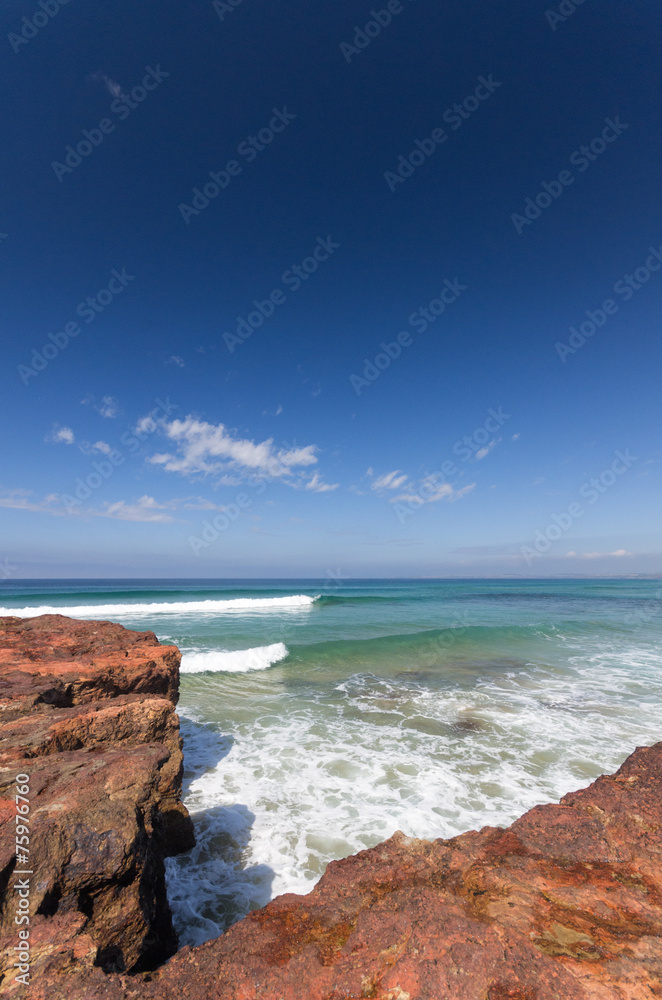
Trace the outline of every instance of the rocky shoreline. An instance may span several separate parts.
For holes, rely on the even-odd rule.
[[[652,1000],[662,996],[662,743],[635,751],[614,776],[602,776],[588,788],[565,796],[559,804],[535,807],[506,829],[488,827],[447,840],[419,841],[397,834],[377,847],[329,865],[322,879],[308,896],[282,895],[203,946],[178,950],[165,890],[164,858],[193,846],[192,824],[181,801],[182,750],[176,713],[180,654],[175,647],[161,645],[152,632],[134,633],[107,622],[82,622],[51,614],[32,619],[0,618],[0,949],[0,993],[70,1000],[149,998],[153,1000],[350,1000]],[[16,775],[30,778],[30,981],[27,987],[16,981]]]

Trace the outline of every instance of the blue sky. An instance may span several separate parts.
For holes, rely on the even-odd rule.
[[[469,576],[660,573],[662,568],[660,525],[659,332],[662,274],[659,11],[652,2],[567,4],[515,3],[406,1],[372,6],[350,0],[323,10],[297,0],[283,7],[256,0],[238,3],[46,4],[10,0],[1,13],[5,196],[0,216],[3,433],[0,497],[0,572],[3,578],[126,576]]]

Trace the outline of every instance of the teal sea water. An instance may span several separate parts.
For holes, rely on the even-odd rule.
[[[309,892],[330,861],[373,845],[399,829],[413,837],[447,837],[488,824],[504,826],[535,804],[551,801],[618,767],[635,747],[662,740],[662,582],[645,580],[452,580],[116,581],[5,582],[0,593],[1,614],[31,615],[53,611],[75,617],[109,619],[177,644],[183,652],[180,712],[185,746],[185,801],[194,818],[198,843],[193,852],[168,861],[169,892],[182,944],[203,941],[280,892]]]

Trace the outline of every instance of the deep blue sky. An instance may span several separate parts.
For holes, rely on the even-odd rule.
[[[0,485],[0,576],[322,576],[340,570],[346,576],[617,574],[661,572],[659,400],[662,239],[660,12],[653,0],[587,0],[562,22],[549,15],[559,4],[467,0],[391,2],[391,21],[359,51],[350,52],[356,34],[387,4],[242,1],[234,8],[210,0],[136,3],[69,0],[42,26],[37,2],[7,0],[1,11],[4,191],[1,215],[4,442]],[[226,188],[196,215],[181,207],[233,159],[238,165]],[[573,354],[557,347],[610,298],[612,313]],[[228,334],[275,291],[273,315],[238,346]],[[298,288],[290,269],[330,242],[333,251]],[[88,324],[76,307],[111,283],[116,295]],[[105,118],[107,133],[80,163],[65,156]],[[431,154],[400,184],[392,176],[419,140]],[[398,343],[402,352],[370,381],[381,343]],[[271,123],[283,129],[254,154],[241,144]],[[444,289],[448,306],[427,328],[417,317]],[[80,332],[40,362],[42,347],[75,322]],[[632,287],[615,283],[643,267]]]

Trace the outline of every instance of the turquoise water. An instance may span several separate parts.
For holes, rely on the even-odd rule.
[[[168,863],[169,892],[182,943],[201,942],[279,892],[309,892],[329,861],[375,844],[399,829],[414,837],[446,837],[487,824],[504,825],[535,804],[551,801],[618,767],[633,749],[662,739],[662,582],[645,580],[269,581],[75,581],[2,584],[3,614],[65,613],[74,617],[111,619],[133,629],[152,629],[161,640],[175,642],[183,652],[180,713],[185,744],[185,800],[197,825],[198,847]]]

